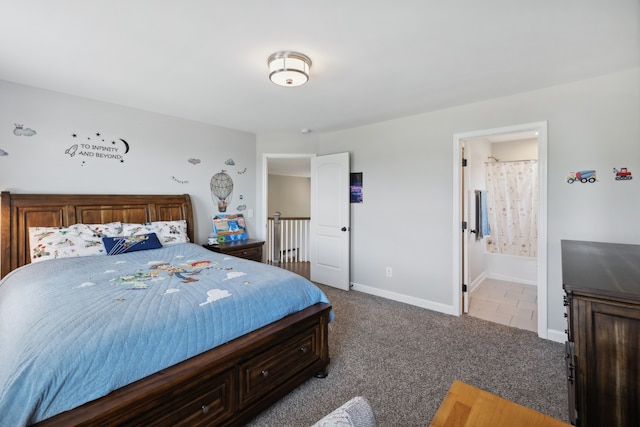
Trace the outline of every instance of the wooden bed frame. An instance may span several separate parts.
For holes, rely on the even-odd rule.
[[[115,391],[106,396],[41,422],[38,426],[101,425],[243,425],[276,401],[313,376],[325,377],[329,363],[328,344],[328,324],[331,305],[320,303],[250,333]],[[52,194],[13,194],[3,191],[0,196],[0,276],[3,277],[11,271],[30,262],[28,228],[36,226],[67,226],[77,223],[107,223],[117,221],[136,223],[166,220],[187,220],[189,238],[194,241],[193,212],[189,195],[74,195]]]

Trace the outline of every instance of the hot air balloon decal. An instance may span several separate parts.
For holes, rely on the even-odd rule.
[[[213,202],[217,204],[219,212],[226,212],[226,209],[232,198],[233,186],[233,179],[223,170],[211,177],[210,186]]]

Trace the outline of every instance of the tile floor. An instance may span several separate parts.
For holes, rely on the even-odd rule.
[[[486,279],[470,293],[469,315],[486,320],[518,328],[537,332],[537,290],[535,286],[493,279]]]

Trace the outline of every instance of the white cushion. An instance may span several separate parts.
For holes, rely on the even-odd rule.
[[[106,255],[105,249],[101,237],[112,237],[121,234],[121,223],[116,222],[107,224],[75,224],[68,227],[29,227],[30,258],[32,263],[50,259],[83,256]]]
[[[178,220],[174,221],[156,221],[148,223],[139,224],[133,223],[124,223],[122,235],[126,237],[155,233],[163,246],[180,243],[186,243],[190,241],[187,232],[187,224],[185,220]]]
[[[376,427],[375,415],[367,399],[361,396],[357,396],[347,402],[317,422],[311,427],[335,427],[339,426],[352,427]]]

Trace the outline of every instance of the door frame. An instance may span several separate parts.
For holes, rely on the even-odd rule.
[[[462,140],[473,139],[503,134],[531,131],[537,132],[538,144],[538,232],[537,285],[538,324],[537,328],[538,336],[544,339],[548,338],[547,304],[548,286],[547,263],[548,265],[547,252],[547,150],[548,121],[530,123],[497,128],[473,131],[453,135],[453,220],[452,224],[453,232],[453,309],[454,313],[462,315],[462,306],[461,302],[462,294],[462,251],[461,244],[463,236],[462,225],[462,196],[461,191],[462,167],[460,158]]]

